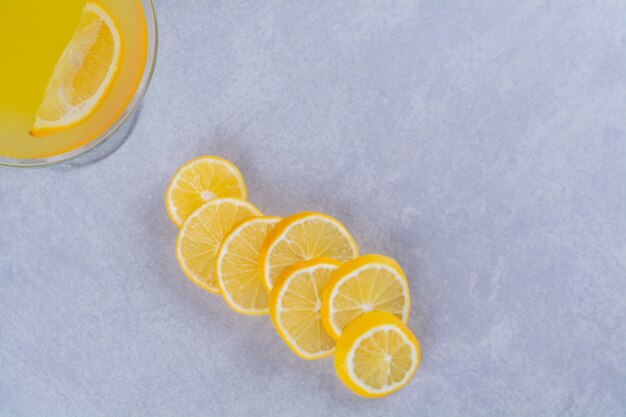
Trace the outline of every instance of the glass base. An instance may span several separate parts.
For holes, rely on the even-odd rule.
[[[141,106],[138,106],[133,112],[115,132],[105,140],[92,149],[85,153],[64,162],[56,166],[57,169],[68,169],[82,167],[97,162],[106,158],[112,154],[123,145],[132,132],[141,111]]]

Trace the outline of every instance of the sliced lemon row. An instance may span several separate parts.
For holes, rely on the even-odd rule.
[[[179,232],[176,243],[176,256],[185,275],[193,282],[209,292],[220,293],[215,271],[215,261],[218,250],[225,236],[237,225],[248,218],[263,215],[260,211],[248,201],[232,198],[219,198],[206,203],[188,217]]]
[[[372,254],[359,257],[356,243],[344,226],[332,217],[316,212],[299,213],[285,218],[263,216],[259,210],[246,200],[247,193],[241,172],[228,161],[215,157],[200,157],[185,164],[175,174],[166,191],[166,208],[173,222],[181,226],[176,243],[176,255],[182,269],[191,281],[210,292],[221,293],[226,303],[237,312],[250,315],[269,314],[276,331],[290,349],[301,358],[309,360],[326,357],[335,352],[335,369],[341,381],[358,395],[369,397],[384,397],[406,385],[417,369],[420,359],[419,344],[406,325],[410,309],[410,294],[405,274],[394,259],[381,255]]]
[[[319,257],[326,257],[342,261],[351,259],[358,255],[358,249],[354,240],[346,228],[337,220],[332,217],[317,212],[304,212],[287,217],[281,221],[269,235],[260,252],[261,277],[269,291],[281,273],[285,268],[298,262]]]
[[[338,261],[327,258],[316,258],[316,259],[300,262],[285,269],[276,282],[270,294],[270,317],[279,335],[294,353],[305,360],[319,359],[331,355],[336,342],[325,332],[320,316],[322,292],[332,273],[342,264]]]
[[[371,254],[362,256],[345,263],[333,274],[324,291],[322,309],[322,320],[326,330],[333,338],[337,339],[345,326],[362,314],[372,311],[380,311],[392,313],[406,323],[409,317],[410,303],[410,295],[407,281],[403,271],[396,261],[391,258],[381,255]]]
[[[268,233],[274,228],[281,219],[281,217],[253,217],[245,220],[231,231],[224,239],[217,254],[216,265],[216,276],[223,298],[231,308],[239,313],[251,315],[262,315],[268,313],[268,296],[267,291],[260,277],[259,266],[259,251]]]
[[[370,312],[360,316],[346,326],[336,345],[334,359],[336,373],[341,381],[356,394],[371,398],[386,396],[398,390],[407,384],[417,370],[420,360],[420,350],[418,342],[410,330],[394,315],[384,312]]]
[[[247,189],[241,172],[228,160],[215,156],[201,156],[190,161],[181,166],[174,174],[167,188],[165,196],[166,208],[168,214],[173,223],[179,227],[183,224],[187,217],[205,203],[214,199],[229,197],[247,200]]]
[[[91,115],[104,100],[117,74],[122,52],[122,42],[119,29],[110,13],[98,3],[89,0],[83,8],[78,26],[55,66],[53,73],[47,85],[43,100],[36,113],[35,121],[29,133],[34,136],[42,136],[55,131],[66,129],[79,123]]]

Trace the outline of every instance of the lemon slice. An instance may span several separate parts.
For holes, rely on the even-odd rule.
[[[407,384],[417,370],[420,360],[420,350],[418,341],[407,326],[390,313],[380,312],[371,312],[363,315],[348,325],[336,344],[334,359],[336,373],[341,381],[356,394],[371,398],[386,396],[398,390]]]
[[[322,325],[320,315],[322,291],[331,275],[341,263],[338,261],[327,258],[316,258],[316,259],[300,262],[285,269],[276,282],[270,294],[270,317],[278,333],[292,351],[302,358],[308,360],[319,359],[331,355],[335,344],[334,340],[327,334]]]
[[[183,271],[190,280],[202,288],[210,292],[219,293],[219,288],[215,274],[215,258],[224,237],[236,226],[244,220],[250,217],[263,215],[260,211],[250,203],[244,200],[229,198],[220,198],[206,203],[188,217],[179,232],[176,243],[176,255]]]
[[[337,220],[324,214],[312,212],[303,212],[286,218],[269,234],[260,252],[261,277],[268,289],[272,288],[273,284],[283,270],[287,267],[298,262],[319,257],[326,257],[343,261],[354,258],[358,253],[357,245],[345,227]]]
[[[228,197],[243,199],[247,199],[247,191],[242,174],[230,161],[216,156],[203,156],[194,159],[182,165],[173,176],[166,190],[165,200],[167,213],[174,224],[180,227],[190,214],[205,203],[214,199]]]
[[[337,339],[345,326],[360,315],[373,310],[387,312],[394,314],[405,323],[408,319],[410,307],[410,295],[407,281],[403,271],[396,261],[383,255],[364,255],[346,263],[333,274],[324,291],[323,297],[322,320],[326,330],[333,338]]]
[[[224,239],[217,254],[216,267],[216,276],[222,295],[229,306],[239,313],[251,315],[262,315],[268,313],[268,294],[259,274],[259,251],[267,235],[279,222],[281,217],[255,217],[245,220],[231,231]]]
[[[34,136],[42,136],[54,131],[62,130],[77,124],[92,114],[104,100],[115,78],[120,61],[122,46],[120,33],[110,13],[96,2],[87,2],[82,11],[80,23],[55,66],[54,71],[48,83],[43,100],[36,113],[36,119],[29,133]]]

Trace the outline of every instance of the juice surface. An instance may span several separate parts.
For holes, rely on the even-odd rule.
[[[82,10],[87,0],[0,0],[0,156],[14,158],[40,158],[61,154],[85,144],[105,131],[123,112],[131,100],[142,77],[147,57],[148,38],[145,14],[140,0],[99,0],[98,3],[107,9],[113,17],[121,33],[122,51],[119,69],[110,91],[102,103],[91,116],[76,126],[60,132],[52,133],[40,138],[29,136],[28,131],[34,122],[36,112],[41,102],[49,79],[57,62],[79,23]]]

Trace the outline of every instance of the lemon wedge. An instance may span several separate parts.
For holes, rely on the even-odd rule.
[[[122,47],[120,32],[110,13],[98,3],[90,1],[83,8],[79,25],[55,66],[53,73],[48,83],[43,100],[36,113],[36,119],[28,134],[34,136],[43,136],[49,133],[69,128],[86,119],[98,108],[108,93],[117,73],[120,62]]]

